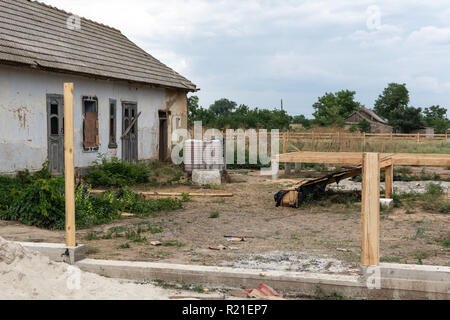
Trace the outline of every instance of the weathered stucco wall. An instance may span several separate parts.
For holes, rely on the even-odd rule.
[[[187,128],[188,119],[187,106],[187,96],[185,92],[173,90],[165,89],[166,103],[166,111],[170,111],[170,118],[168,124],[168,134],[169,132],[168,147],[171,151],[171,135],[174,130],[181,128]]]
[[[75,167],[89,167],[99,154],[104,154],[109,157],[114,156],[121,158],[122,154],[120,138],[122,130],[122,101],[128,101],[137,102],[138,112],[142,112],[138,122],[138,148],[139,160],[149,160],[158,158],[158,145],[159,123],[158,110],[170,109],[173,115],[183,115],[181,125],[186,125],[186,94],[182,92],[172,91],[146,86],[131,85],[124,82],[91,79],[82,77],[0,65],[0,173],[11,173],[25,169],[35,170],[40,169],[48,157],[47,146],[47,121],[46,94],[63,94],[63,82],[74,82]],[[98,97],[99,135],[100,148],[97,152],[84,152],[82,145],[82,96],[94,96]],[[117,149],[109,149],[109,99],[115,99],[117,103]]]

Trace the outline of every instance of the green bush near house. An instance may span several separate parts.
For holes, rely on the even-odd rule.
[[[42,228],[63,230],[65,226],[65,209],[64,178],[51,176],[46,167],[33,175],[28,172],[20,173],[17,178],[0,177],[0,220],[18,221],[24,224]],[[180,199],[158,199],[146,200],[134,191],[126,189],[118,192],[109,191],[94,197],[86,187],[80,185],[75,189],[76,227],[80,229],[110,222],[120,218],[120,212],[132,213],[138,216],[149,216],[163,210],[175,210],[183,207]]]
[[[94,187],[102,186],[113,187],[121,187],[134,185],[148,182],[150,175],[150,167],[143,163],[139,164],[129,163],[116,158],[108,159],[104,157],[95,161],[92,170],[84,177],[85,181]]]

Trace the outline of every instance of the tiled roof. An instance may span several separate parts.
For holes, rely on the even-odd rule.
[[[10,63],[23,64],[48,70],[73,73],[109,79],[115,79],[155,85],[192,91],[196,90],[196,85],[156,59],[133,43],[118,30],[81,17],[81,28],[72,30],[67,27],[67,19],[73,15],[66,12],[35,1],[23,0],[0,0],[0,63]]]

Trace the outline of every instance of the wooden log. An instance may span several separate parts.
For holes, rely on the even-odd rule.
[[[380,213],[380,181],[379,158],[379,154],[375,153],[364,153],[363,158],[362,195],[362,235],[361,262],[362,266],[379,266],[379,235]]]
[[[164,192],[149,191],[145,192],[140,192],[138,193],[146,197],[179,197],[183,196],[183,193],[179,192]],[[195,193],[187,192],[185,193],[190,195],[188,196],[195,197],[232,197],[235,195],[232,193]],[[103,193],[107,191],[108,190],[91,190],[90,193],[94,195]]]
[[[74,104],[73,95],[73,83],[64,83],[64,146],[65,176],[65,213],[66,235],[66,245],[69,247],[76,247],[75,213],[74,172],[74,113],[73,108]]]
[[[183,195],[183,193],[179,193],[173,192],[174,193],[168,192],[143,192],[139,194],[141,194],[145,196],[154,197],[179,197]],[[195,197],[232,197],[235,195],[231,193],[193,193],[187,192],[185,193],[190,195],[188,196]]]

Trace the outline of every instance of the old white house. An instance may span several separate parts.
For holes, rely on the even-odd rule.
[[[187,128],[187,93],[197,89],[194,84],[138,47],[117,30],[89,20],[75,17],[70,14],[34,1],[20,0],[0,0],[0,174],[11,173],[26,169],[39,170],[48,159],[52,173],[62,173],[64,165],[63,144],[64,133],[63,120],[63,82],[74,82],[75,167],[88,168],[101,153],[109,157],[116,156],[127,161],[150,160],[165,160],[169,157],[170,143],[170,134],[175,128]],[[126,136],[121,136],[134,123]]]

